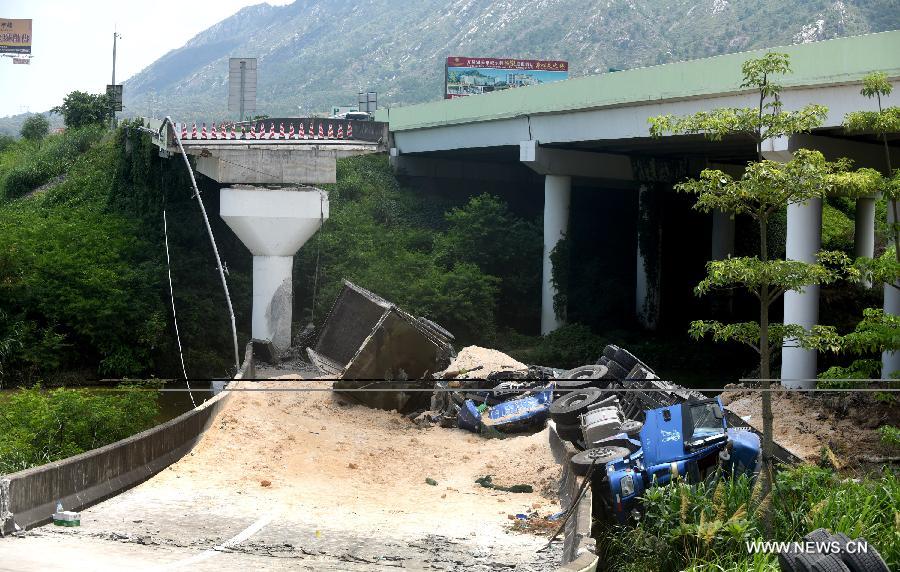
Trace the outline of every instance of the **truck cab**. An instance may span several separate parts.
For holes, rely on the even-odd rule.
[[[750,431],[728,427],[720,400],[717,398],[699,401],[692,401],[647,411],[638,439],[627,438],[623,433],[609,440],[611,444],[623,445],[631,451],[630,455],[607,462],[599,483],[595,482],[595,487],[618,522],[626,523],[630,515],[639,510],[639,499],[649,486],[668,484],[678,478],[695,483],[714,477],[721,466],[723,475],[755,474],[758,470],[761,451],[759,437]]]

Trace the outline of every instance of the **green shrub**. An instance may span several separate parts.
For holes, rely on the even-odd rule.
[[[159,392],[152,386],[122,385],[120,391],[106,391],[98,393],[87,390],[58,389],[46,392],[39,388],[21,389],[4,399],[0,414],[0,474],[7,474],[68,457],[120,440],[152,426],[159,410],[158,403]]]
[[[595,334],[586,326],[582,324],[568,324],[542,337],[511,336],[506,342],[511,356],[525,363],[543,365],[562,368],[571,368],[586,364],[595,363],[607,342],[605,338]]]
[[[26,118],[21,127],[20,133],[23,138],[31,140],[39,140],[43,138],[48,134],[50,125],[48,120],[43,114],[33,114]]]
[[[764,496],[762,482],[751,483],[745,476],[708,485],[689,485],[682,483],[649,489],[644,496],[645,513],[636,526],[612,526],[602,531],[599,540],[607,570],[673,572],[679,570],[779,570],[776,555],[748,554],[745,542],[763,539],[762,519],[768,512],[773,524],[772,541],[798,541],[807,533],[818,528],[844,533],[853,538],[865,538],[879,551],[892,568],[900,564],[900,537],[896,529],[897,508],[900,497],[900,477],[888,470],[863,479],[843,479],[828,469],[810,466],[801,466],[778,472],[771,492]]]

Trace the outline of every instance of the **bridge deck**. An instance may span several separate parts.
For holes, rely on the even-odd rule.
[[[66,561],[86,570],[306,570],[377,571],[400,568],[449,570],[470,572],[512,568],[524,572],[553,569],[560,559],[559,549],[537,554],[545,538],[508,532],[508,514],[529,512],[537,505],[543,515],[559,510],[549,496],[559,470],[548,450],[546,433],[506,440],[486,440],[462,431],[437,428],[421,429],[396,414],[352,405],[328,392],[236,392],[192,453],[144,484],[83,512],[81,528],[40,527],[21,539],[4,539],[0,571],[45,570]],[[545,494],[511,494],[480,488],[473,480],[488,473],[515,483],[534,478],[536,465],[542,480],[530,483]],[[328,382],[301,382],[291,379],[254,383],[251,387],[296,388],[314,383],[327,390]],[[426,476],[437,480],[437,487],[425,484]]]

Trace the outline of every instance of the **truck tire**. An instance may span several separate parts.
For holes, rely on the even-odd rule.
[[[851,552],[843,551],[840,556],[843,562],[851,572],[889,572],[887,565],[873,545],[868,544],[867,552]],[[855,542],[863,542],[866,540],[861,538]]]
[[[802,554],[798,560],[812,572],[849,572],[849,568],[844,564],[839,555],[835,554]]]
[[[594,387],[597,381],[589,378],[578,378],[576,379],[560,379],[555,381],[556,388],[555,397],[558,398],[564,396],[573,391],[583,390]]]
[[[629,437],[633,437],[635,438],[639,437],[640,432],[643,426],[642,422],[635,420],[629,419],[622,423],[621,428],[621,432],[626,433]]]
[[[602,395],[601,390],[594,388],[590,388],[569,393],[551,403],[549,410],[551,418],[558,424],[569,425],[580,425],[580,415],[587,410],[587,407],[600,399]]]
[[[573,456],[571,460],[574,472],[580,475],[585,475],[593,463],[595,469],[602,469],[605,464],[616,459],[628,456],[631,452],[624,447],[612,446],[603,446],[585,450]]]
[[[583,433],[580,424],[572,425],[557,423],[556,425],[557,435],[564,440],[574,443],[583,439]]]
[[[804,568],[800,568],[797,553],[793,552],[787,552],[783,553],[778,553],[778,557],[779,567],[782,572],[806,572]]]
[[[813,530],[804,536],[804,540],[811,542],[818,542],[827,543],[836,540],[835,536],[828,530],[823,528]]]
[[[610,360],[605,355],[601,355],[596,362],[596,365],[607,365]]]
[[[629,371],[624,368],[616,361],[610,360],[606,366],[608,370],[608,372],[612,379],[618,380],[622,380],[626,379]]]
[[[606,346],[605,345],[602,355],[610,361],[615,361],[617,351],[621,349],[617,345],[610,344]]]
[[[608,374],[608,369],[606,366],[594,364],[582,366],[568,370],[564,373],[563,378],[568,380],[585,379],[592,379],[594,380],[601,379]]]
[[[642,362],[627,350],[618,347],[615,356],[613,359],[621,365],[625,369],[630,371],[632,369],[637,365]]]

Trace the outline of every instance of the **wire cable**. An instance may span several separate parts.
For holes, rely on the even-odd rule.
[[[192,405],[196,408],[196,403],[190,385],[186,371],[176,314],[173,285],[171,271],[171,266],[169,248],[167,234],[167,221],[166,210],[163,208],[164,235],[165,239],[165,246],[167,261],[167,268],[173,319],[182,371],[190,397]]]

